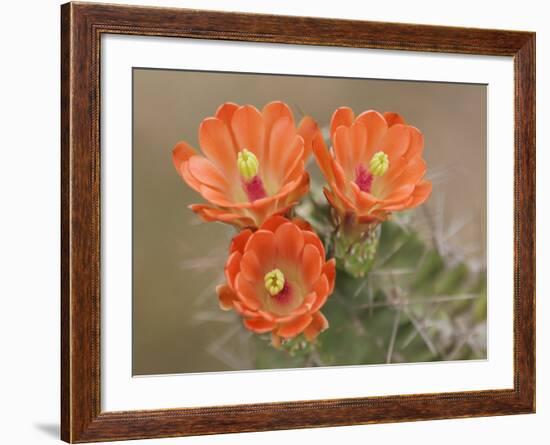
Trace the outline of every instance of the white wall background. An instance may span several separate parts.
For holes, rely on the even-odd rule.
[[[7,2],[2,6],[0,85],[0,289],[0,333],[2,353],[0,361],[1,443],[38,445],[57,441],[59,406],[59,0],[28,0],[24,2]],[[463,26],[529,30],[537,32],[538,122],[538,283],[537,414],[496,418],[453,420],[203,437],[193,438],[152,440],[146,443],[205,444],[272,444],[304,442],[321,443],[389,443],[456,444],[488,442],[503,445],[525,441],[540,445],[548,441],[547,425],[550,421],[550,323],[544,319],[550,316],[550,278],[547,272],[550,261],[550,235],[542,226],[550,216],[549,200],[543,193],[550,189],[550,175],[546,174],[544,166],[550,165],[548,122],[550,118],[549,104],[550,32],[545,2],[534,0],[485,2],[466,0],[455,2],[398,0],[378,2],[303,0],[201,0],[130,0],[126,3],[270,13]]]

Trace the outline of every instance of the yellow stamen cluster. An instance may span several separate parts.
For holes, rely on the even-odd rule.
[[[375,176],[381,176],[385,174],[388,169],[389,165],[389,160],[387,154],[382,151],[378,151],[380,152],[375,153],[370,161],[369,166],[370,173]]]
[[[243,178],[247,181],[251,180],[253,178],[257,175],[259,167],[259,162],[256,156],[250,151],[245,148],[239,152],[237,158],[237,164],[239,172]]]
[[[273,269],[273,270],[267,273],[264,277],[264,281],[266,290],[268,291],[271,296],[274,296],[281,292],[284,286],[285,282],[284,275],[281,270],[277,269]]]

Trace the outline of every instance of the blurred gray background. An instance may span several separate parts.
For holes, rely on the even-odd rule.
[[[434,182],[434,191],[426,206],[438,232],[427,234],[445,241],[444,246],[474,267],[484,268],[486,263],[486,86],[425,82],[354,79],[133,69],[133,375],[233,370],[253,368],[247,339],[234,333],[242,328],[233,315],[218,310],[215,286],[223,281],[223,268],[229,240],[235,231],[229,227],[218,223],[203,224],[186,206],[203,200],[183,182],[172,166],[171,149],[180,140],[185,140],[198,149],[198,126],[205,117],[212,116],[219,105],[227,101],[254,105],[260,109],[271,100],[283,100],[291,106],[298,121],[302,113],[310,115],[322,126],[328,125],[332,112],[339,106],[348,105],[357,113],[368,109],[399,112],[425,135],[425,156],[428,166],[428,177]]]

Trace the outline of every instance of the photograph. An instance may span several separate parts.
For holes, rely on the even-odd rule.
[[[152,445],[210,445],[353,444],[443,445],[547,443],[550,420],[550,347],[550,324],[543,318],[550,313],[550,234],[547,230],[550,150],[547,75],[550,71],[550,28],[544,2],[458,4],[447,9],[434,0],[381,2],[285,0],[39,0],[6,3],[3,8],[2,133],[2,279],[2,443],[11,445],[104,444],[138,441]]]
[[[487,84],[203,71],[134,67],[132,73],[132,372],[136,376],[364,365],[414,364],[487,359]]]

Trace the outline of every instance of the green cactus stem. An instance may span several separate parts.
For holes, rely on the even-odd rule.
[[[377,222],[363,224],[347,219],[336,225],[333,234],[334,255],[336,262],[338,268],[345,271],[355,278],[361,278],[366,276],[374,264],[376,257],[381,231],[381,225]]]

